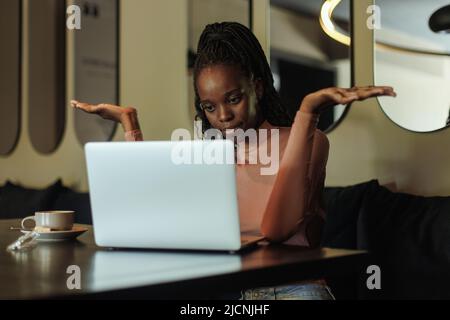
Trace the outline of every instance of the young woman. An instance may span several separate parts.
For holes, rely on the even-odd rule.
[[[202,122],[203,132],[212,127],[224,132],[228,129],[279,129],[278,148],[280,162],[276,174],[261,175],[262,163],[248,164],[249,157],[264,147],[270,154],[272,138],[261,136],[256,142],[247,142],[244,159],[239,159],[236,172],[241,227],[242,231],[260,231],[269,241],[306,246],[317,246],[320,242],[320,232],[325,216],[320,204],[321,195],[324,184],[329,145],[326,135],[316,128],[320,114],[326,109],[337,104],[348,104],[354,101],[382,95],[396,96],[391,87],[379,87],[327,88],[307,95],[301,103],[294,119],[290,117],[274,87],[272,74],[261,46],[250,30],[241,24],[229,22],[207,25],[199,40],[194,71],[195,105],[197,116]],[[331,299],[332,295],[323,280],[318,280],[288,286],[247,290],[241,298],[310,299]],[[124,129],[126,140],[137,141],[144,139],[140,130],[136,109],[106,104],[93,105],[73,100],[71,106],[121,123]]]

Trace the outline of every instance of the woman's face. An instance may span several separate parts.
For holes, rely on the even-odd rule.
[[[261,123],[261,113],[257,101],[262,94],[262,88],[261,81],[257,81],[253,83],[244,75],[238,66],[221,65],[214,65],[203,68],[199,73],[196,84],[197,90],[200,100],[200,105],[212,127],[221,130],[224,134],[226,129],[240,128],[246,130],[250,128],[257,128]]]

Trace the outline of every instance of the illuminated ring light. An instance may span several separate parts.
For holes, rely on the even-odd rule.
[[[345,45],[350,46],[351,42],[350,36],[345,34],[339,27],[335,25],[332,18],[334,10],[339,4],[343,0],[325,0],[322,5],[319,20],[321,26],[323,30],[328,36],[336,41]],[[450,56],[450,53],[446,52],[431,51],[408,48],[392,45],[387,43],[379,42],[375,43],[376,48],[381,49],[414,54],[421,54],[443,56]]]
[[[337,6],[342,0],[327,0],[322,4],[321,11],[319,21],[321,26],[323,30],[328,36],[337,41],[345,45],[350,46],[351,42],[351,38],[336,27],[332,19],[333,12]]]

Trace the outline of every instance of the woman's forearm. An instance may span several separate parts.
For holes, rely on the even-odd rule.
[[[140,127],[138,119],[137,112],[134,108],[130,108],[127,111],[122,113],[120,119],[123,129],[125,132],[137,130],[140,130]]]
[[[124,130],[125,134],[125,140],[128,141],[143,141],[143,136],[140,127],[138,119],[137,112],[134,108],[127,108],[127,110],[121,114],[120,119],[120,121]]]
[[[266,237],[275,242],[281,242],[291,237],[310,209],[312,193],[319,177],[324,169],[328,152],[328,146],[326,137],[316,132],[316,127],[318,120],[317,115],[302,112],[298,112],[290,133],[289,139],[280,166],[263,218],[261,226],[261,231]]]

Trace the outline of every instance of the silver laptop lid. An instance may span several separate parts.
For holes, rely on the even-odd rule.
[[[186,141],[118,142],[94,142],[85,144],[85,149],[95,240],[98,246],[142,248],[225,250],[237,250],[240,246],[240,233],[234,159],[234,146],[230,140],[191,140]]]

